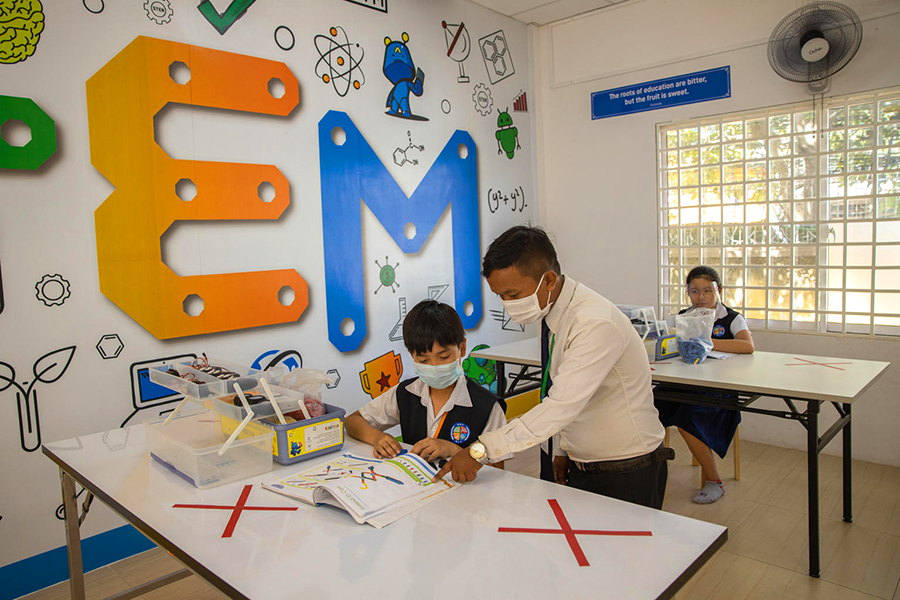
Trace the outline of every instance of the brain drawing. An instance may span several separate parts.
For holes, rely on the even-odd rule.
[[[44,16],[40,0],[0,0],[0,64],[11,64],[23,61],[33,54],[39,41],[40,35],[44,27]]]

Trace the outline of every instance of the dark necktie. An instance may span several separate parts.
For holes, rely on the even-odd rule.
[[[552,385],[552,380],[549,375],[550,343],[551,333],[545,320],[541,321],[541,356],[542,378],[546,375],[546,385],[545,390],[549,390]],[[552,462],[553,457],[552,438],[548,439],[548,453],[541,450],[541,463],[540,476],[542,480],[553,482],[554,478]],[[541,400],[546,395],[542,393]]]

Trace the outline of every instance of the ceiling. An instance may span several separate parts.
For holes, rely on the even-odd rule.
[[[500,13],[528,24],[543,25],[616,4],[622,3],[627,0],[472,0],[476,3]]]

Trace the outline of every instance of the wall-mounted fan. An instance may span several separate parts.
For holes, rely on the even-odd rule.
[[[847,65],[859,49],[862,39],[862,27],[860,19],[852,9],[838,2],[822,1],[808,4],[787,15],[776,27],[770,37],[768,45],[768,61],[778,75],[791,81],[811,84],[810,89],[819,92],[827,86],[826,79]]]

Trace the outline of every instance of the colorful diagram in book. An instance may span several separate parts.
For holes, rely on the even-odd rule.
[[[370,517],[381,514],[452,487],[452,483],[442,480],[436,483],[431,483],[436,471],[419,456],[407,453],[391,459],[364,458],[351,454],[344,454],[336,459],[303,472],[270,484],[262,484],[267,489],[314,504],[325,503],[334,504],[326,493],[332,497],[361,523]]]

